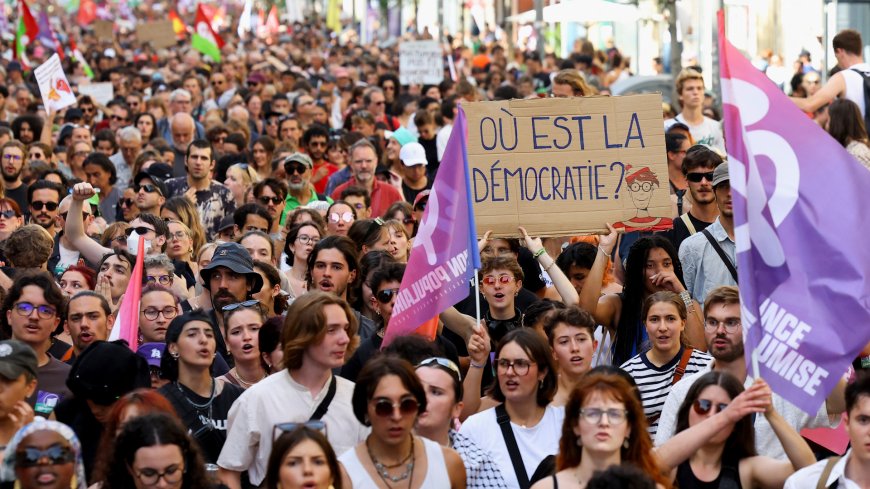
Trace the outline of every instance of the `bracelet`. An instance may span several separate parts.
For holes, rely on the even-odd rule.
[[[686,289],[679,294],[679,296],[682,300],[688,309],[692,309],[694,305],[690,294]]]
[[[609,259],[612,258],[611,254],[609,254],[600,246],[598,246],[598,250],[599,250],[609,258]]]
[[[536,259],[542,255],[546,252],[545,248],[542,247],[541,249],[534,253],[533,257]]]
[[[485,364],[477,364],[473,362],[475,361],[470,361],[469,364],[470,367],[474,368],[481,369],[485,367]]]

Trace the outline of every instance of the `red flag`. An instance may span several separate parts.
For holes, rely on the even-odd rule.
[[[79,10],[77,17],[78,24],[81,26],[86,26],[93,22],[97,17],[97,7],[94,0],[80,0]]]
[[[144,246],[145,239],[140,235],[136,257],[136,261],[130,279],[128,287],[124,295],[116,320],[109,337],[110,341],[120,339],[126,340],[131,350],[135,352],[138,347],[139,321],[139,313],[141,298],[145,251]]]
[[[174,31],[178,39],[181,39],[185,37],[186,31],[184,24],[177,13],[173,8],[169,13],[169,18],[172,22]]]
[[[276,34],[279,29],[279,22],[278,18],[277,7],[273,5],[269,13],[268,17],[266,21],[266,25],[267,31],[271,34]]]
[[[28,64],[25,58],[25,42],[24,37],[26,36],[27,40],[27,44],[34,41],[39,33],[39,28],[37,23],[32,15],[28,6],[25,0],[20,0],[19,5],[19,20],[16,32],[15,41],[15,47],[13,50],[13,58],[21,61],[23,66],[27,67]]]

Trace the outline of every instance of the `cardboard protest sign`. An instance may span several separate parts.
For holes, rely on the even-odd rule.
[[[606,232],[606,223],[632,231],[644,229],[662,230],[672,228],[666,155],[659,93],[618,97],[557,98],[470,103],[462,104],[468,118],[468,155],[472,180],[472,195],[478,236],[492,229],[494,237],[517,236],[517,226],[524,226],[532,236],[561,236]]]
[[[88,95],[92,97],[97,104],[105,105],[114,98],[113,87],[111,82],[102,82],[98,83],[83,84],[78,86],[78,91],[80,95]]]
[[[399,73],[400,83],[404,85],[413,84],[437,84],[444,80],[444,69],[442,48],[437,41],[430,40],[428,41],[412,41],[402,42],[399,47]]]
[[[141,42],[150,42],[152,47],[156,49],[167,48],[176,45],[176,35],[174,30],[172,21],[168,19],[164,20],[141,23],[136,26],[136,33],[137,39]]]
[[[58,111],[66,107],[76,103],[76,98],[71,89],[68,81],[63,71],[60,59],[56,52],[49,59],[34,70],[35,75],[44,105],[47,111]]]
[[[95,20],[92,24],[95,36],[99,39],[112,39],[113,33],[113,22],[108,20]]]

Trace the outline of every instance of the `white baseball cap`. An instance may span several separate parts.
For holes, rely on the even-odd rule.
[[[404,165],[409,167],[421,164],[426,165],[428,164],[426,157],[425,150],[421,144],[417,142],[410,142],[404,145],[403,145],[400,151],[400,159]]]

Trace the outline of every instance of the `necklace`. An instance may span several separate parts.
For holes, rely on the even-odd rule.
[[[266,377],[265,375],[261,378],[257,380],[253,381],[246,381],[238,372],[237,367],[233,367],[231,371],[232,376],[236,378],[242,386],[246,389],[253,385],[262,380]]]
[[[411,436],[411,449],[409,454],[401,461],[393,465],[385,465],[378,460],[373,453],[367,439],[366,446],[368,453],[379,476],[384,483],[389,487],[393,484],[408,479],[410,488],[413,481],[412,477],[415,464],[415,451],[413,434]],[[406,471],[399,475],[395,476],[390,475],[389,469],[399,467],[405,464],[410,459],[406,466]]]
[[[181,384],[176,380],[174,383],[176,387],[186,402],[190,404],[196,411],[203,425],[203,429],[212,430],[216,429],[213,419],[213,409],[212,411],[213,402],[216,396],[216,382],[212,377],[211,392],[210,397],[206,403],[200,404],[193,402],[187,395],[182,388]],[[200,411],[207,410],[207,417],[204,417]]]

